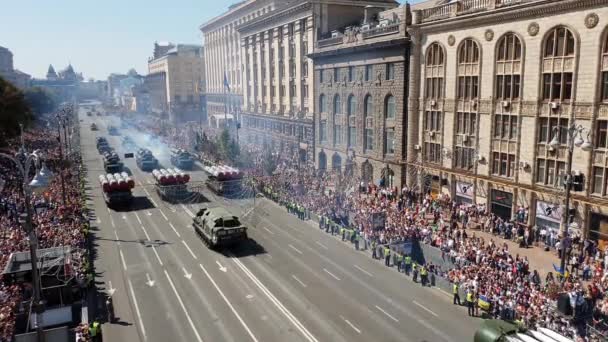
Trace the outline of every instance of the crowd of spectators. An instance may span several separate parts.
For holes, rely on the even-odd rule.
[[[64,269],[64,281],[74,279],[80,283],[84,282],[86,269],[85,237],[87,224],[80,189],[79,156],[71,155],[72,162],[68,162],[60,157],[60,147],[55,131],[38,127],[24,132],[23,136],[25,151],[39,150],[43,157],[43,161],[53,174],[48,187],[44,193],[31,193],[32,223],[36,230],[39,249],[62,246],[72,247],[69,266]],[[25,213],[25,200],[22,189],[23,177],[18,169],[10,159],[0,157],[0,272],[5,269],[11,253],[29,251],[29,241],[20,216]],[[18,312],[29,304],[32,295],[31,282],[17,283],[8,278],[4,279],[0,276],[0,342],[11,341],[15,330],[15,322]],[[1,151],[23,161],[24,156],[20,141],[16,139]],[[34,166],[32,166],[30,178],[34,175]],[[59,176],[63,175],[63,185]],[[66,201],[63,201],[64,189]]]

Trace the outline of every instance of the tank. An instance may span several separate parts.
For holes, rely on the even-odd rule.
[[[238,217],[231,214],[224,208],[219,207],[213,208],[201,208],[193,219],[193,226],[197,234],[209,248],[214,249],[224,246],[228,246],[240,243],[248,239],[247,234],[247,229],[240,221]]]

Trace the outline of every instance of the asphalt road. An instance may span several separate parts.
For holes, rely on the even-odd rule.
[[[123,160],[136,181],[134,206],[130,210],[118,211],[107,209],[96,177],[103,172],[101,157],[95,147],[95,136],[105,135],[119,152],[127,152],[120,149],[120,138],[107,135],[106,121],[117,119],[110,117],[86,116],[83,111],[80,116],[83,159],[87,167],[90,191],[89,203],[96,215],[92,223],[97,245],[97,285],[104,293],[112,293],[118,322],[102,325],[105,341],[350,341],[469,341],[480,322],[467,316],[465,309],[451,305],[451,295],[434,288],[425,288],[370,257],[369,252],[355,251],[351,246],[321,231],[313,223],[301,221],[275,204],[265,199],[229,200],[216,196],[201,187],[200,191],[210,201],[202,203],[172,204],[162,201],[154,190],[152,175],[137,168],[133,159]],[[191,227],[192,217],[199,207],[221,205],[247,220],[250,241],[236,248],[213,251],[204,246]],[[162,165],[170,166],[165,149],[154,149]],[[204,181],[206,175],[199,169],[191,172],[193,184]],[[145,138],[138,132],[120,130],[142,144]],[[98,123],[99,131],[90,131],[90,122]]]

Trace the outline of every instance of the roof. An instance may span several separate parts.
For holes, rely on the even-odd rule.
[[[67,255],[68,257],[71,253],[71,246],[61,246],[59,247],[55,247],[37,250],[38,268],[47,269],[59,265],[63,265]],[[16,252],[11,254],[5,268],[2,273],[5,274],[10,274],[14,273],[27,272],[31,271],[31,260],[29,251],[22,252]]]
[[[215,207],[213,208],[208,208],[209,212],[209,217],[214,219],[219,218],[228,218],[232,219],[234,216],[224,208],[222,207]]]
[[[420,10],[430,8],[444,4],[450,2],[450,0],[427,0],[411,5],[410,6],[411,10]]]

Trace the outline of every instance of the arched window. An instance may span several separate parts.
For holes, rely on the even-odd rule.
[[[456,114],[456,132],[454,152],[454,167],[467,170],[472,168],[473,164],[475,140],[477,129],[477,110],[478,106],[473,101],[479,99],[479,77],[480,67],[479,63],[480,53],[478,44],[472,39],[465,39],[459,46],[457,72],[458,76],[457,93],[458,100],[463,104],[459,107],[463,109]]]
[[[519,99],[521,88],[521,74],[522,46],[519,37],[512,33],[508,33],[498,41],[496,61],[496,80],[495,97],[499,100],[508,100]]]
[[[367,95],[364,100],[364,151],[373,151],[374,147],[373,128],[373,100],[371,95]]]
[[[326,99],[324,94],[321,94],[319,97],[319,112],[322,113],[326,112]]]
[[[392,95],[388,95],[385,100],[385,118],[388,119],[394,119],[395,117],[395,99]]]
[[[443,98],[444,63],[444,52],[442,47],[439,43],[434,43],[427,48],[425,72],[426,84],[426,93],[425,95],[427,99],[438,99]]]
[[[333,139],[334,145],[341,145],[343,142],[343,133],[341,119],[342,121],[341,108],[341,100],[339,95],[335,95],[333,103],[333,112],[334,110],[333,119],[333,129],[334,127],[333,135]]]
[[[335,95],[334,97],[333,106],[333,110],[334,114],[341,114],[341,100],[339,95]]]
[[[356,108],[356,100],[355,96],[351,94],[348,99],[348,106],[347,110],[348,120],[348,131],[347,140],[348,138],[347,145],[350,147],[356,146],[356,116],[355,112]]]
[[[601,101],[608,102],[608,34],[605,34],[603,44],[601,60],[602,75],[601,84]]]
[[[556,27],[545,37],[543,56],[544,56],[543,65],[543,81],[542,98],[546,101],[570,101],[572,97],[572,88],[574,76],[574,62],[575,40],[571,31],[564,27]]]

